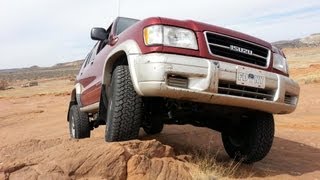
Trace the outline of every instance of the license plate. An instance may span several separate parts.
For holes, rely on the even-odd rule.
[[[251,68],[240,66],[238,66],[237,71],[237,75],[236,84],[246,86],[260,88],[265,88],[265,76],[263,71]]]

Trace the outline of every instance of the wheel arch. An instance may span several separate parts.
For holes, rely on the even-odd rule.
[[[105,119],[106,116],[107,100],[106,92],[111,82],[111,79],[113,71],[118,65],[128,65],[129,67],[130,73],[132,77],[133,74],[130,66],[130,55],[138,54],[142,54],[139,46],[136,41],[132,40],[126,40],[120,44],[110,52],[105,61],[103,69],[102,78],[102,85],[100,99],[98,115],[98,119]],[[135,83],[134,80],[133,83]]]
[[[107,88],[110,85],[112,73],[115,67],[119,65],[128,65],[131,76],[135,75],[131,66],[132,66],[130,55],[134,55],[141,54],[141,51],[139,46],[137,42],[133,40],[127,40],[118,45],[118,46],[111,51],[106,59],[103,70],[102,79],[102,84],[106,85]],[[132,82],[135,83],[137,82]]]
[[[123,50],[119,50],[119,51],[115,53],[106,61],[103,72],[103,77],[102,84],[104,84],[108,86],[110,84],[111,80],[112,73],[116,66],[121,65],[128,65],[128,57],[127,53]]]
[[[77,83],[74,87],[72,91],[70,97],[71,95],[68,109],[67,117],[67,121],[69,121],[69,116],[70,110],[73,105],[81,105],[79,106],[83,105],[81,103],[80,95],[81,96],[82,87],[80,83]]]
[[[120,50],[114,54],[106,61],[103,73],[103,77],[101,91],[99,106],[98,114],[98,118],[100,121],[104,121],[106,118],[108,103],[108,98],[106,93],[107,91],[107,89],[111,82],[111,79],[113,71],[118,65],[128,65],[128,61],[126,52],[124,50]]]

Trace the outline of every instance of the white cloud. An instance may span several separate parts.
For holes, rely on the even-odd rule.
[[[93,1],[75,0],[70,0],[66,1],[60,0],[53,1],[43,0],[0,0],[0,52],[2,57],[0,61],[0,69],[7,68],[31,66],[33,65],[48,66],[64,61],[68,61],[83,58],[92,46],[94,42],[90,40],[89,35],[91,27],[98,26],[108,26],[117,15],[117,0],[97,0]],[[182,19],[192,19],[209,23],[230,27],[243,32],[257,36],[269,41],[274,41],[282,39],[290,39],[302,36],[319,31],[320,27],[320,12],[304,12],[298,11],[312,7],[320,7],[320,2],[317,0],[308,0],[304,1],[296,0],[268,0],[263,1],[247,0],[238,1],[232,0],[217,1],[207,0],[192,1],[180,0],[164,0],[160,1],[150,0],[121,0],[120,15],[130,17],[142,19],[146,17],[155,16],[161,16]]]

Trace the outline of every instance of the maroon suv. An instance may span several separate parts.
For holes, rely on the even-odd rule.
[[[210,128],[220,132],[226,152],[233,158],[248,163],[258,161],[266,156],[272,145],[274,134],[274,123],[273,114],[287,114],[293,112],[297,105],[299,94],[299,85],[289,78],[287,61],[283,52],[269,43],[254,37],[235,31],[212,25],[189,20],[183,21],[159,17],[155,17],[142,20],[119,17],[106,29],[102,28],[93,28],[91,32],[91,38],[97,42],[86,58],[77,77],[76,83],[72,93],[68,114],[69,127],[71,137],[77,139],[90,137],[90,131],[106,123],[105,141],[124,141],[138,138],[140,126],[148,134],[161,133],[164,124],[191,124]]]

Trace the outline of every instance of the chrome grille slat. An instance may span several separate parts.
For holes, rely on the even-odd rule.
[[[234,92],[241,93],[241,96],[244,96],[246,94],[255,95],[255,99],[257,96],[264,96],[269,98],[273,98],[273,95],[266,94],[255,92],[254,92],[243,90],[234,89],[228,88],[219,87],[220,90],[225,90],[230,92]]]
[[[259,67],[267,68],[269,64],[271,51],[267,48],[251,42],[228,36],[212,32],[205,32],[205,37],[207,42],[208,48],[209,51],[212,55],[229,59],[234,61],[238,61],[245,64],[248,64]],[[231,48],[231,46],[235,46],[249,50],[252,52],[251,54],[238,52]]]
[[[210,45],[223,48],[228,49],[229,49],[229,47],[217,44],[211,43],[207,43]],[[267,60],[269,58],[261,56],[260,56],[256,54],[253,53],[252,56],[253,56],[263,59]]]
[[[220,94],[224,94],[234,96],[244,97],[257,99],[266,100],[272,101],[274,98],[274,91],[270,89],[261,89],[257,88],[249,87],[238,85],[234,83],[230,82],[226,82],[220,81],[219,84],[218,89],[218,93]]]

